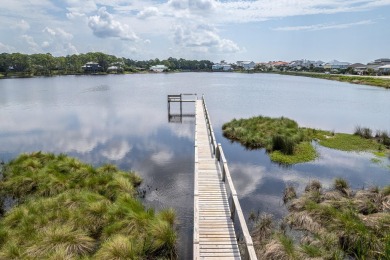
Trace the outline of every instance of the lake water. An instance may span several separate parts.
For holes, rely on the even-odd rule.
[[[270,161],[264,150],[249,151],[236,143],[232,143],[223,137],[221,131],[222,124],[234,118],[262,115],[275,117],[284,116],[295,120],[302,126],[340,132],[352,133],[357,125],[390,131],[390,90],[379,88],[317,79],[265,74],[211,73],[179,73],[175,74],[151,74],[88,76],[66,76],[62,77],[0,80],[0,161],[8,161],[22,152],[42,151],[68,154],[97,166],[108,162],[116,164],[122,169],[136,171],[144,180],[141,188],[146,190],[145,204],[159,209],[173,206],[177,211],[179,223],[179,256],[184,259],[192,256],[193,195],[194,119],[185,117],[181,123],[168,123],[167,94],[191,93],[204,94],[218,142],[222,144],[242,207],[247,218],[251,211],[273,213],[276,218],[281,218],[286,211],[282,204],[282,194],[286,184],[292,184],[301,192],[310,179],[319,179],[325,187],[330,187],[334,178],[343,177],[355,188],[378,185],[383,186],[390,183],[390,159],[382,158],[380,162],[373,162],[374,155],[365,153],[342,152],[318,146],[319,158],[312,162],[283,167]],[[184,113],[194,113],[193,103],[184,104]],[[172,112],[179,112],[178,105],[171,105]]]

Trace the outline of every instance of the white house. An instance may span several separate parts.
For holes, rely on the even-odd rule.
[[[238,61],[236,62],[237,66],[242,67],[246,70],[253,70],[256,64],[252,61]]]
[[[352,63],[346,62],[342,62],[335,60],[329,62],[324,64],[323,67],[323,68],[328,69],[347,69],[351,64]]]
[[[219,71],[228,71],[232,70],[232,69],[231,65],[226,63],[223,61],[220,62],[222,63],[217,63],[213,65],[212,66],[212,70]]]
[[[150,69],[151,71],[158,72],[162,72],[168,69],[169,68],[164,65],[154,65],[156,66],[151,66]]]
[[[385,65],[378,67],[378,70],[383,73],[390,73],[390,64],[386,64],[388,65]]]
[[[324,62],[320,61],[314,61],[302,59],[303,60],[298,60],[292,61],[289,65],[289,67],[294,68],[300,69],[303,68],[308,68],[312,67],[317,68],[321,68],[323,66]]]

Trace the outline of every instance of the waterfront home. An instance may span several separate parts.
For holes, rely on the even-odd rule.
[[[349,65],[348,68],[352,68],[353,72],[358,73],[356,74],[363,75],[365,71],[366,72],[368,67],[365,65],[361,63],[356,63]]]
[[[291,68],[299,69],[306,68],[311,68],[311,67],[315,68],[319,68],[323,67],[324,63],[324,62],[319,60],[317,61],[308,60],[304,59],[300,59],[302,60],[296,60],[289,63],[288,66]]]
[[[122,70],[120,67],[116,66],[111,66],[107,68],[107,72],[112,73],[116,73]]]
[[[256,64],[252,61],[237,61],[236,63],[238,67],[242,67],[245,70],[253,70]]]
[[[101,66],[98,63],[94,62],[88,62],[82,66],[82,68],[84,71],[85,72],[90,72],[94,73],[98,72],[102,70]]]
[[[164,65],[154,65],[156,66],[151,66],[150,69],[150,71],[157,72],[162,72],[167,70],[169,68]]]
[[[323,68],[326,69],[332,70],[337,69],[347,69],[350,65],[352,63],[346,62],[342,62],[335,60],[328,62],[323,65]]]
[[[386,64],[388,65],[385,65],[378,67],[378,71],[383,74],[390,74],[390,64]]]
[[[371,62],[366,65],[373,65],[371,66],[380,65],[385,65],[390,64],[390,59],[388,58],[379,58],[381,59],[377,59],[372,62]]]
[[[217,63],[213,65],[212,66],[212,70],[215,71],[228,71],[232,70],[232,66],[231,65],[224,62],[220,62],[222,63]]]

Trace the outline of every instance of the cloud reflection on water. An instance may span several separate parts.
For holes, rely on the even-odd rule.
[[[142,186],[147,192],[144,202],[158,209],[172,207],[177,210],[180,226],[180,256],[191,256],[192,245],[193,203],[194,118],[184,118],[181,124],[168,124],[166,95],[177,93],[205,93],[217,140],[222,144],[242,207],[246,216],[253,210],[270,212],[280,217],[286,212],[281,202],[284,186],[292,184],[301,192],[310,179],[319,179],[325,187],[330,187],[335,177],[344,177],[355,187],[389,184],[390,180],[389,170],[372,163],[369,155],[336,151],[318,146],[320,158],[313,162],[283,168],[271,162],[263,150],[248,151],[237,143],[231,143],[221,136],[221,125],[235,117],[245,117],[262,114],[272,116],[285,115],[311,126],[327,129],[335,125],[343,129],[353,127],[355,114],[368,125],[383,126],[383,115],[379,115],[377,108],[385,111],[389,104],[387,94],[372,92],[362,93],[360,86],[358,95],[354,88],[338,83],[273,75],[252,75],[207,73],[179,74],[121,75],[98,77],[63,77],[5,80],[0,80],[0,160],[9,160],[21,153],[39,150],[57,153],[67,153],[95,165],[112,162],[125,170],[135,170],[144,180]],[[375,105],[370,110],[360,111],[362,104],[368,105],[367,99],[376,100]],[[193,105],[187,105],[185,110],[193,111]],[[319,84],[324,95],[318,95]],[[307,93],[304,97],[295,90]],[[344,96],[350,96],[350,100],[345,100]],[[327,116],[317,117],[325,112]]]

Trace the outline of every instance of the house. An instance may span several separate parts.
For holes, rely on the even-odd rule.
[[[390,64],[386,64],[388,65],[385,65],[378,67],[378,71],[381,73],[388,74],[390,74]]]
[[[227,64],[224,60],[219,63],[215,63],[217,64],[212,65],[212,70],[217,71],[228,71],[232,70],[232,66],[229,64]]]
[[[273,61],[275,62],[270,62],[272,66],[277,67],[283,67],[288,65],[289,64],[288,62],[280,61]]]
[[[120,69],[120,67],[116,66],[111,66],[107,68],[107,72],[112,73],[117,73]]]
[[[373,71],[378,72],[380,71],[380,67],[390,64],[390,59],[388,58],[379,58],[381,59],[376,59],[376,60],[367,64],[367,68],[370,69],[375,70]],[[381,72],[383,72],[382,70]],[[383,68],[382,69],[383,71]]]
[[[325,63],[323,61],[317,60],[319,61],[314,61],[303,59],[301,60],[297,60],[290,62],[289,67],[292,68],[299,69],[297,70],[304,68],[322,68]]]
[[[323,65],[323,68],[326,69],[332,70],[335,69],[337,70],[342,69],[347,69],[350,64],[349,62],[342,62],[335,60],[328,62]]]
[[[150,71],[157,72],[162,72],[168,70],[168,69],[169,68],[164,65],[154,65],[156,66],[151,66],[150,69]]]
[[[82,68],[84,71],[85,72],[90,72],[94,73],[98,72],[102,70],[101,66],[98,63],[94,62],[88,62],[82,66]]]
[[[390,64],[390,59],[388,58],[379,58],[381,59],[376,59],[376,60],[367,64],[368,65],[385,65]]]
[[[256,64],[252,61],[237,61],[236,63],[238,67],[243,67],[244,70],[253,70]]]
[[[352,68],[354,72],[360,75],[364,74],[364,73],[367,69],[368,67],[366,65],[359,63],[356,63],[349,65],[348,68]]]

